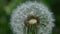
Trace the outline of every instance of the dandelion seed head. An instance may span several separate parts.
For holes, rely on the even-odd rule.
[[[54,27],[54,23],[52,22],[54,22],[53,13],[51,12],[50,11],[43,3],[33,2],[25,2],[27,3],[23,3],[22,5],[17,6],[17,8],[13,10],[13,12],[11,16],[11,20],[10,25],[11,23],[11,28],[13,29],[13,33],[18,34],[23,34],[23,28],[25,25],[24,26],[24,21],[27,17],[27,16],[31,14],[32,15],[34,15],[39,16],[40,22],[40,24],[39,29],[37,34],[51,34],[52,32],[52,28]],[[30,21],[30,22],[34,21],[35,23],[35,20],[34,20]]]

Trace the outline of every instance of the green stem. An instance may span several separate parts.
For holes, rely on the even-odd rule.
[[[30,34],[37,34],[37,28],[27,28],[27,32],[25,33]]]

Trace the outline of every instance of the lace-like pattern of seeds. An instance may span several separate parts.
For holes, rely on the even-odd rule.
[[[53,24],[54,21],[53,16],[51,11],[50,13],[50,11],[43,3],[33,2],[25,2],[27,3],[23,3],[22,5],[17,6],[17,8],[13,10],[13,12],[11,16],[11,23],[10,21],[11,27],[12,29],[14,34],[27,34],[27,29],[30,28],[32,28],[32,25],[27,22],[25,22],[29,20],[33,17],[33,18],[37,20],[37,24],[36,22],[34,26],[36,26],[38,27],[38,31],[37,34],[51,34],[52,33],[52,29],[54,26],[54,22]],[[25,26],[25,33],[24,31],[23,27],[24,28]],[[31,22],[32,22],[32,21],[31,20]],[[27,27],[28,27],[29,28],[27,28]],[[37,27],[35,27],[35,28],[36,28]],[[33,15],[33,16],[32,16],[32,15]]]

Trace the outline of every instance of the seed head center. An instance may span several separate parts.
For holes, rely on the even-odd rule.
[[[37,20],[35,19],[31,19],[27,22],[29,22],[29,24],[36,24],[37,22]]]

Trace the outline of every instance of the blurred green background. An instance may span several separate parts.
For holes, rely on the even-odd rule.
[[[25,1],[29,1],[27,0],[0,0],[0,34],[13,34],[10,28],[10,23],[9,25],[10,20],[10,16],[12,12],[13,9],[17,7],[16,6],[25,2]],[[55,26],[53,30],[52,34],[60,34],[60,0],[42,0],[42,2],[44,2],[51,10],[54,14],[54,16],[56,20],[54,23],[55,23]],[[41,0],[36,0],[39,2]],[[35,0],[30,0],[33,1]]]

